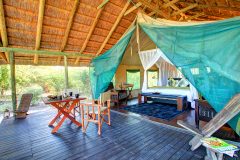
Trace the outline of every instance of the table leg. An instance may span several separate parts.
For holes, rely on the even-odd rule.
[[[183,99],[181,98],[177,98],[177,109],[178,111],[182,111],[183,109]]]
[[[52,120],[49,124],[49,126],[52,126],[55,122],[62,114],[58,109],[58,113]],[[59,103],[53,103],[55,104],[50,104],[53,105],[56,109],[57,107],[57,109],[61,107],[61,104]],[[65,109],[69,103],[65,103],[63,107]]]
[[[64,116],[61,120],[57,125],[57,127],[56,125],[52,131],[52,133],[56,133],[63,123],[67,117],[68,116]]]
[[[74,123],[78,126],[79,126],[83,125],[79,122],[75,120],[75,118],[70,115],[71,111],[74,109],[77,102],[73,102],[70,106],[66,111],[63,109],[66,109],[62,107],[58,107],[60,106],[56,104],[54,106],[58,109],[60,113],[64,115],[64,116],[57,125],[52,131],[52,133],[56,133],[61,126],[65,120],[67,118],[68,118]]]
[[[138,94],[138,104],[141,104],[142,99],[141,101],[142,95],[140,94]]]
[[[144,96],[144,103],[147,103],[147,96]]]
[[[58,113],[52,120],[49,124],[49,126],[52,126],[55,122],[62,114],[62,113],[58,111]]]

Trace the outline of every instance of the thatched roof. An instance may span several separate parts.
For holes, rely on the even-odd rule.
[[[0,64],[4,64],[8,63],[8,51],[14,51],[16,64],[60,65],[63,65],[63,55],[68,55],[68,64],[72,66],[87,65],[92,57],[102,54],[113,46],[122,36],[134,20],[139,10],[155,18],[162,18],[179,21],[183,21],[196,20],[200,21],[207,20],[218,20],[232,17],[240,15],[240,0],[172,0],[134,0],[130,1],[124,0],[0,0],[0,18],[1,44],[4,48],[5,53],[0,53]]]

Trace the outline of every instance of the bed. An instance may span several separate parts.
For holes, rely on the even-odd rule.
[[[193,98],[192,98],[193,96],[192,95],[189,87],[173,87],[161,86],[158,86],[154,87],[148,88],[144,90],[142,90],[142,93],[148,93],[153,92],[151,93],[158,92],[164,94],[173,95],[177,95],[175,94],[180,95],[187,96],[187,101],[189,102],[193,102]]]

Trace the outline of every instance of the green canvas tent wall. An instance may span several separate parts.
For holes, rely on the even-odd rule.
[[[166,20],[156,20],[142,14],[138,14],[137,24],[163,52],[175,66],[182,70],[183,74],[207,100],[214,108],[218,113],[224,106],[235,94],[240,93],[240,22],[240,17],[220,21],[212,22],[189,23],[185,22],[174,22]],[[91,79],[94,96],[97,99],[101,92],[104,92],[115,73],[133,33],[133,29],[127,34],[111,49],[102,55],[96,58],[92,62]],[[239,124],[240,114],[231,120],[229,124],[239,133]],[[116,53],[117,52],[112,51],[121,46],[123,49]],[[109,64],[111,64],[111,69],[109,68]],[[100,73],[105,73],[100,76],[99,77]]]

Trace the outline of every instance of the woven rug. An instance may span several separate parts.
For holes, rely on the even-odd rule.
[[[183,113],[185,111],[178,111],[176,105],[165,104],[155,103],[149,103],[151,104],[145,103],[141,103],[143,104],[130,105],[122,108],[120,109],[135,113],[143,115],[149,116],[166,120],[170,121],[171,120],[177,116]]]

